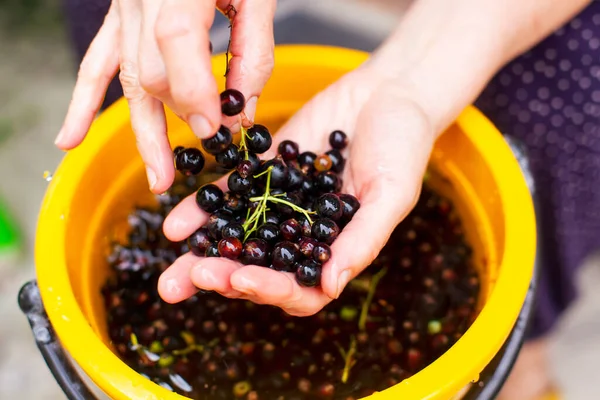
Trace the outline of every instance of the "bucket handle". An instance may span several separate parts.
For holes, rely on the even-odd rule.
[[[95,396],[88,388],[69,360],[66,353],[57,337],[55,332],[50,322],[41,299],[39,288],[36,280],[31,280],[22,286],[18,295],[18,303],[21,310],[28,319],[36,344],[55,379],[69,400],[96,400]]]

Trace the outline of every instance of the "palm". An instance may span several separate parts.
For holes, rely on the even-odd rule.
[[[279,141],[286,139],[295,140],[302,149],[320,153],[328,150],[328,136],[331,131],[341,129],[349,135],[349,145],[344,154],[348,161],[343,174],[343,192],[355,195],[361,202],[360,209],[332,246],[332,259],[323,266],[321,289],[299,287],[292,275],[257,266],[243,266],[236,262],[221,258],[199,258],[189,254],[182,257],[162,275],[158,289],[165,301],[178,302],[194,294],[199,288],[217,291],[225,296],[246,298],[255,302],[276,305],[295,315],[311,315],[318,311],[331,300],[338,297],[348,281],[362,271],[376,256],[397,224],[411,209],[417,197],[423,172],[428,158],[433,136],[419,110],[411,103],[401,98],[394,98],[394,92],[375,90],[373,81],[366,79],[363,71],[358,70],[346,76],[318,95],[294,116],[276,135],[274,144],[266,157],[273,157]],[[165,222],[165,234],[172,240],[182,240],[207,221],[207,215],[199,210],[191,196],[174,210]]]

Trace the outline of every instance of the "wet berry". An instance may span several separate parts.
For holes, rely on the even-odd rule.
[[[224,227],[222,231],[222,237],[225,238],[236,238],[241,241],[242,241],[244,237],[245,231],[243,227],[240,223],[235,222],[231,222]]]
[[[252,174],[253,172],[253,167],[254,167],[251,161],[249,160],[241,160],[238,164],[236,168],[237,172],[239,173],[241,177],[246,178]]]
[[[300,250],[300,251],[305,257],[309,258],[313,256],[313,252],[315,247],[317,243],[315,240],[309,237],[302,237],[299,242]]]
[[[210,215],[207,225],[208,230],[211,236],[215,239],[220,240],[222,237],[222,231],[225,226],[231,222],[231,216],[226,213],[222,211],[217,211]]]
[[[207,248],[212,242],[207,228],[200,228],[195,232],[187,239],[187,243],[192,253],[197,256],[204,256]]]
[[[206,212],[211,213],[217,210],[222,206],[224,198],[224,194],[220,188],[213,184],[206,184],[199,189],[196,195],[196,202],[199,207]]]
[[[178,151],[175,155],[175,163],[176,169],[186,176],[194,175],[198,175],[202,170],[204,168],[205,162],[204,156],[200,150],[195,148],[188,148]]]
[[[271,135],[269,131],[265,126],[259,124],[255,124],[247,130],[247,134],[246,143],[249,150],[257,154],[261,154],[265,152],[270,148],[272,143],[272,139]]]
[[[345,162],[346,162],[339,150],[335,149],[332,149],[325,153],[330,158],[332,163],[331,168],[332,171],[339,174],[343,172],[345,166]]]
[[[327,155],[320,155],[315,159],[314,164],[315,170],[321,172],[328,171],[330,170],[332,166],[332,162],[331,158]]]
[[[234,192],[229,191],[224,194],[223,206],[223,210],[224,210],[233,214],[241,214],[247,210],[247,200],[242,196],[234,193]]]
[[[208,246],[208,247],[205,254],[205,257],[220,257],[219,251],[218,249],[218,245],[215,241]]]
[[[244,243],[241,260],[244,264],[248,265],[252,265],[267,266],[268,247],[267,242],[261,239],[249,239]]]
[[[319,242],[323,242],[327,244],[331,244],[337,237],[339,233],[339,228],[336,223],[332,220],[327,218],[322,218],[315,221],[312,226],[312,237]]]
[[[330,247],[326,244],[322,243],[317,243],[314,247],[312,255],[313,259],[319,263],[323,264],[330,260],[331,255],[331,251]]]
[[[273,188],[283,188],[287,185],[288,181],[288,169],[282,160],[277,159],[273,159],[266,162],[262,167],[262,171],[266,171],[268,168],[273,167],[271,174],[270,186]],[[261,177],[264,182],[266,179],[266,174]]]
[[[347,145],[348,144],[348,140],[347,136],[344,132],[339,130],[335,130],[330,134],[329,138],[329,142],[332,148],[335,149],[340,150],[344,149]]]
[[[216,155],[215,158],[216,162],[225,168],[230,169],[235,168],[238,164],[240,156],[238,146],[232,143],[224,150]]]
[[[244,194],[250,191],[252,187],[254,179],[250,176],[245,178],[243,178],[236,170],[229,175],[228,182],[228,188],[233,192],[239,194]]]
[[[314,153],[309,151],[307,151],[300,154],[299,153],[298,159],[298,163],[304,173],[308,173],[314,170],[314,164],[317,157],[318,156]]]
[[[240,240],[233,237],[225,238],[220,240],[218,244],[218,248],[219,254],[223,257],[228,258],[233,260],[238,259],[242,252],[242,244]]]
[[[352,195],[348,194],[340,194],[338,198],[342,201],[343,209],[343,219],[349,222],[356,213],[360,207],[360,204],[357,198]]]
[[[233,137],[231,131],[225,126],[221,125],[219,129],[216,134],[212,137],[207,139],[202,139],[201,144],[205,151],[212,155],[216,155],[224,151],[232,143]]]
[[[327,193],[320,196],[315,203],[315,210],[319,216],[337,221],[342,217],[343,213],[343,206],[342,202],[339,197],[335,194],[331,193]]]
[[[234,116],[242,112],[244,108],[245,104],[245,99],[242,93],[237,90],[233,89],[227,89],[220,94],[221,106],[221,110],[224,115],[229,116]]]
[[[294,167],[288,167],[288,181],[286,187],[288,191],[292,191],[297,190],[302,188],[304,179],[304,176],[301,171]]]
[[[280,232],[279,228],[277,224],[270,222],[268,222],[263,224],[257,229],[256,234],[257,237],[263,240],[267,243],[274,244],[279,240],[280,236]]]
[[[330,171],[321,172],[316,176],[316,180],[317,188],[322,192],[334,192],[338,190],[340,184],[339,179],[337,175]]]
[[[288,219],[280,224],[279,228],[281,235],[285,240],[290,241],[295,241],[299,238],[301,233],[301,229],[300,225],[297,220],[293,219]]]
[[[282,156],[284,160],[288,161],[293,160],[297,158],[299,153],[299,148],[297,143],[290,140],[284,140],[279,144],[278,149],[278,153]]]
[[[283,242],[279,242],[274,248],[272,254],[272,264],[275,269],[279,271],[290,272],[294,272],[296,263],[299,258],[299,251],[295,244],[285,241]]]
[[[173,150],[173,154],[176,155],[185,149],[183,146],[176,146]]]
[[[297,268],[295,275],[295,279],[299,285],[307,287],[315,287],[320,285],[321,273],[321,265],[315,261],[311,259],[305,259],[298,263]]]

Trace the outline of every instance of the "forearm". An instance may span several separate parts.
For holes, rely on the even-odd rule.
[[[399,27],[373,56],[369,64],[377,74],[394,83],[393,88],[401,87],[420,106],[429,117],[436,132],[440,132],[451,123],[464,107],[473,102],[489,80],[506,63],[543,39],[589,4],[591,0],[417,0],[402,20]]]

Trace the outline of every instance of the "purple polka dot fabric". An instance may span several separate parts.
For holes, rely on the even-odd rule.
[[[521,140],[526,146],[542,204],[540,209],[543,242],[542,267],[536,310],[531,333],[532,337],[544,334],[553,326],[558,317],[575,297],[574,276],[576,270],[582,262],[600,243],[600,2],[594,1],[577,16],[538,45],[509,64],[496,75],[475,104],[506,134]],[[102,23],[111,0],[64,0],[68,24],[79,63]],[[108,106],[123,94],[117,78],[109,86],[103,107]]]
[[[538,45],[510,63],[495,76],[475,104],[499,127],[503,133],[519,139],[526,147],[541,203],[540,218],[543,245],[541,272],[536,310],[531,331],[531,337],[542,335],[552,328],[557,319],[575,297],[574,274],[584,259],[600,246],[600,2],[593,2],[585,10]]]

